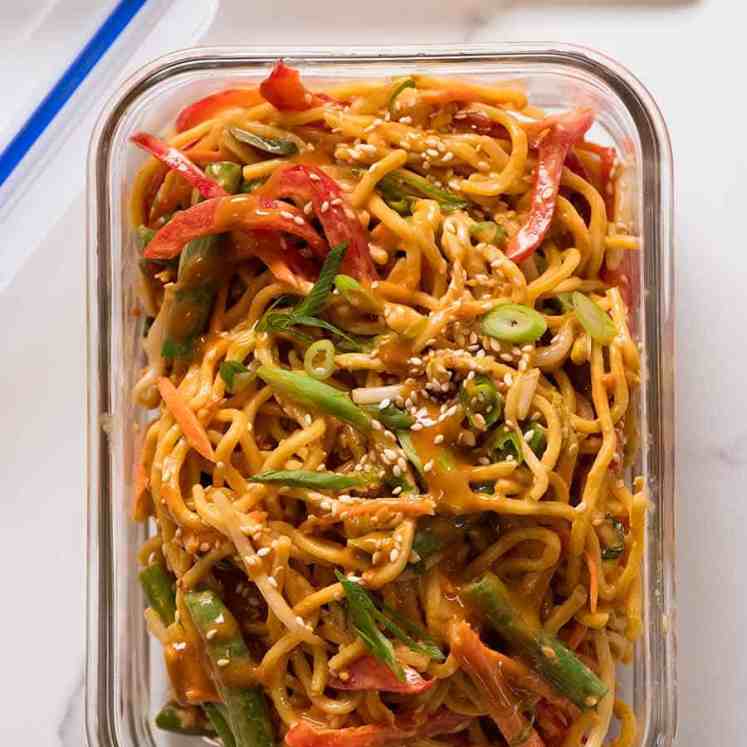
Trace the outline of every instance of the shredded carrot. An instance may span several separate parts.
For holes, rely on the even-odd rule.
[[[589,588],[590,610],[592,614],[596,614],[598,603],[598,594],[599,590],[598,575],[598,570],[591,553],[587,551],[585,553],[585,557],[588,568],[590,581]]]
[[[149,479],[143,463],[142,450],[135,463],[134,472],[132,515],[135,521],[144,521],[148,515],[148,507],[146,498],[149,485]]]
[[[211,443],[204,428],[186,402],[170,380],[162,376],[158,381],[158,389],[166,406],[173,416],[180,427],[189,445],[201,455],[210,461],[214,461],[214,455]]]

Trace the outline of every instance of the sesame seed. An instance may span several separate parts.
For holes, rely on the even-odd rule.
[[[283,217],[289,220],[294,220],[294,215],[290,212],[284,210],[280,212],[281,217]]]
[[[295,224],[300,225],[305,225],[306,222],[305,222],[303,218],[299,216],[295,216],[293,220]]]
[[[336,206],[341,205],[343,201],[342,200],[341,198],[335,198],[330,201],[330,205],[332,205]]]
[[[390,562],[395,563],[399,556],[399,551],[395,548],[396,549],[392,549],[389,556]]]
[[[392,470],[394,475],[397,477],[400,477],[402,473],[402,469],[398,466],[400,465],[395,465]]]
[[[433,468],[434,463],[433,460],[428,460],[430,461],[426,462],[423,468],[425,472],[430,472]]]
[[[173,649],[177,651],[185,650],[187,645],[186,642],[177,642],[173,644]]]
[[[440,444],[444,442],[445,438],[443,434],[438,434],[434,439],[434,444],[436,445]]]
[[[394,489],[392,492],[393,495],[398,496],[402,491],[402,487],[399,487],[399,486],[395,488]]]
[[[386,409],[391,404],[391,400],[389,398],[385,398],[385,399],[381,401],[379,405],[379,409],[382,410]]]
[[[408,124],[412,123],[412,118],[409,116],[404,116],[399,118],[399,122],[404,124]]]
[[[500,357],[500,359],[506,362],[510,362],[514,359],[513,358],[510,353],[501,353],[499,357]]]
[[[278,586],[277,581],[274,576],[268,576],[268,582],[272,587],[277,588]]]
[[[305,623],[302,617],[301,616],[297,616],[296,618],[296,622],[300,625],[305,625]]]
[[[228,666],[229,662],[229,659],[225,658],[220,658],[222,659],[218,659],[216,663],[219,667],[223,667]]]
[[[544,656],[549,659],[554,659],[556,656],[554,649],[549,646],[542,646],[541,650]]]
[[[217,630],[215,629],[211,629],[206,632],[206,637],[209,641],[210,640],[217,634]]]
[[[271,551],[270,548],[264,547],[257,550],[257,555],[260,557],[265,557],[270,554]]]
[[[309,178],[313,181],[320,181],[320,177],[315,173],[314,172],[310,172],[309,174]]]

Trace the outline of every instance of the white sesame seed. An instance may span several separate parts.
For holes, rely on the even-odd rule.
[[[280,212],[281,217],[283,217],[289,220],[294,220],[294,215],[290,212],[284,210]]]
[[[260,557],[265,557],[270,554],[271,550],[267,547],[264,547],[257,550],[257,555]]]
[[[443,434],[438,434],[434,439],[434,444],[436,445],[440,444],[444,442],[445,438]]]
[[[303,218],[299,216],[295,216],[293,220],[295,224],[300,225],[305,225],[306,222],[305,222]]]
[[[390,562],[395,563],[399,556],[399,551],[395,548],[396,549],[392,549],[389,556]]]
[[[397,486],[399,487],[394,488],[392,492],[393,495],[398,496],[402,491],[402,487],[401,487]]]
[[[186,642],[177,642],[173,644],[173,649],[177,651],[185,650],[187,645]]]
[[[381,401],[379,405],[379,409],[382,410],[386,409],[391,404],[391,400],[389,398],[385,398],[385,399]]]
[[[277,588],[278,586],[277,581],[274,576],[268,576],[268,582],[272,587]]]
[[[302,617],[301,616],[297,616],[296,618],[296,622],[301,625],[304,625],[305,623]]]
[[[433,460],[428,460],[430,461],[426,462],[423,468],[425,472],[430,472],[433,468],[434,463]]]
[[[320,180],[320,176],[313,172],[310,172],[309,174],[309,178],[313,181],[318,181]]]
[[[211,629],[206,632],[206,637],[209,641],[210,640],[217,634],[217,630],[215,629]]]

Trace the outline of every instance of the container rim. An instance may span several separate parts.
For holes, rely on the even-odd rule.
[[[653,707],[656,719],[655,741],[648,744],[672,745],[677,727],[675,568],[674,545],[676,484],[673,439],[675,435],[673,277],[672,227],[673,215],[671,143],[665,121],[650,91],[627,68],[603,53],[581,45],[549,42],[505,42],[462,45],[444,44],[380,46],[197,46],[163,55],[134,72],[105,104],[92,133],[88,154],[87,180],[86,331],[87,336],[86,461],[86,591],[85,736],[90,746],[121,744],[115,722],[116,706],[108,686],[112,679],[111,652],[115,643],[114,615],[101,613],[113,607],[113,562],[103,549],[112,547],[114,522],[108,501],[112,477],[110,444],[101,424],[101,415],[112,411],[110,340],[104,332],[109,328],[111,288],[110,213],[101,207],[110,203],[107,169],[112,146],[112,136],[121,117],[137,99],[162,82],[183,73],[270,63],[281,57],[294,64],[459,62],[470,61],[557,65],[594,78],[616,96],[631,117],[640,138],[643,153],[655,155],[641,164],[644,213],[656,228],[653,233],[659,253],[648,278],[661,289],[655,299],[662,329],[646,329],[646,355],[656,363],[652,376],[660,398],[648,415],[665,424],[669,443],[654,468],[659,504],[654,516],[657,559],[662,572],[662,592],[670,614],[667,619],[648,621],[654,635],[660,636],[661,671],[657,671],[658,703]]]

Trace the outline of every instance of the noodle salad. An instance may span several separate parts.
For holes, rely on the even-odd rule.
[[[648,502],[641,477],[626,479],[637,448],[635,393],[639,380],[639,350],[629,328],[630,284],[620,266],[639,241],[618,218],[617,152],[585,139],[595,112],[583,108],[548,114],[529,104],[521,87],[416,75],[309,90],[296,70],[279,61],[258,88],[223,89],[184,108],[166,140],[138,131],[130,141],[150,154],[132,185],[131,218],[139,244],[139,292],[145,362],[133,396],[152,416],[138,436],[133,515],[155,528],[138,553],[149,631],[162,643],[172,696],[155,718],[161,729],[219,739],[227,747],[386,747],[600,745],[613,733],[616,747],[634,744],[637,724],[631,708],[616,696],[616,664],[629,662],[642,625],[641,567]]]

